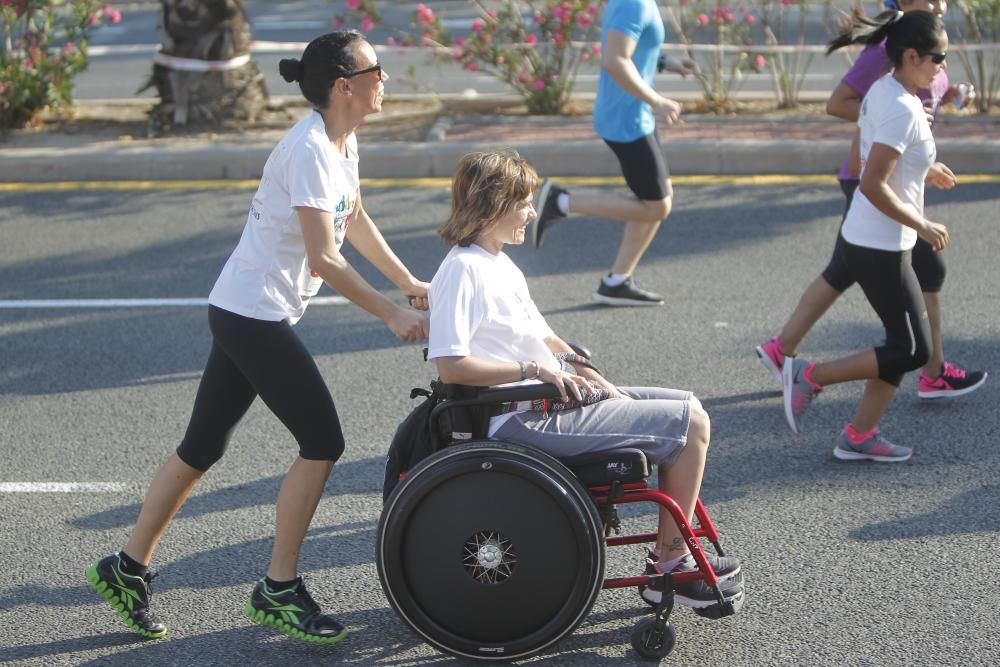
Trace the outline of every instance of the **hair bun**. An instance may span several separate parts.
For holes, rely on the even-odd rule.
[[[302,81],[302,64],[298,59],[292,58],[290,59],[283,59],[279,61],[279,72],[283,79],[289,83]]]

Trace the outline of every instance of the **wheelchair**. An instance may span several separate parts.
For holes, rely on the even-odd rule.
[[[690,525],[681,507],[670,497],[645,483],[651,468],[642,450],[626,449],[557,459],[537,449],[487,438],[492,406],[504,402],[559,398],[554,385],[535,384],[496,388],[444,385],[444,399],[430,411],[432,454],[406,473],[386,500],[376,532],[376,565],[382,589],[396,614],[425,641],[447,654],[476,661],[499,662],[523,659],[547,650],[574,631],[589,613],[601,589],[648,587],[664,591],[651,616],[637,622],[630,643],[640,657],[657,661],[671,653],[677,637],[669,619],[674,604],[673,583],[700,579],[713,589],[718,603],[694,612],[713,618],[732,615],[742,607],[745,594],[726,600],[700,543],[704,537],[722,557],[719,535],[700,499],[695,506],[696,526]],[[617,505],[649,501],[670,511],[699,568],[691,572],[605,578],[605,547],[653,543],[657,533],[621,535]]]

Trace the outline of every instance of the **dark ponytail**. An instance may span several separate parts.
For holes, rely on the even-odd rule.
[[[827,54],[849,45],[861,43],[867,45],[879,44],[884,40],[886,44],[886,54],[894,66],[899,67],[902,63],[902,56],[906,49],[911,48],[923,55],[933,52],[937,47],[945,28],[941,19],[934,14],[924,11],[913,11],[905,13],[895,10],[881,12],[873,19],[858,15],[853,16],[849,25],[828,43]]]
[[[324,107],[329,103],[330,87],[334,80],[352,72],[356,69],[356,63],[351,44],[365,39],[360,32],[353,30],[344,30],[326,34],[312,40],[307,46],[300,59],[282,59],[279,63],[279,73],[288,83],[297,82],[304,97],[316,107]]]

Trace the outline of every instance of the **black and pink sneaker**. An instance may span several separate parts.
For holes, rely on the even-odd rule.
[[[981,371],[968,371],[946,361],[943,365],[942,374],[936,378],[932,378],[921,371],[919,376],[918,395],[920,399],[930,399],[956,397],[971,393],[983,385],[988,377],[988,373]]]

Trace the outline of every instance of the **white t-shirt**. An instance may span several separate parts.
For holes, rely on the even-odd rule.
[[[318,112],[312,112],[296,123],[272,151],[264,167],[261,182],[253,198],[242,237],[221,272],[209,297],[212,305],[246,317],[271,321],[287,320],[293,325],[303,316],[310,297],[317,293],[323,282],[321,278],[311,275],[300,224],[294,207],[311,207],[332,214],[337,248],[341,246],[358,197],[359,186],[357,141],[353,132],[346,141],[346,155],[339,155],[326,134],[323,118]]]
[[[936,147],[921,101],[916,95],[908,93],[890,72],[873,84],[862,103],[858,123],[860,130],[860,150],[863,174],[872,146],[876,143],[888,146],[901,154],[888,180],[888,185],[906,207],[911,208],[915,214],[922,217],[924,205],[924,183],[928,170],[936,160]],[[852,244],[881,250],[896,251],[911,249],[917,238],[916,231],[887,216],[876,208],[859,189],[855,194],[842,228],[843,238]]]
[[[467,247],[454,246],[443,261],[432,280],[429,292],[430,320],[428,359],[443,357],[473,357],[496,361],[532,361],[550,368],[558,368],[560,364],[543,339],[554,335],[530,297],[524,275],[504,252],[495,255],[474,244]],[[491,419],[490,435],[513,414],[509,413]]]

